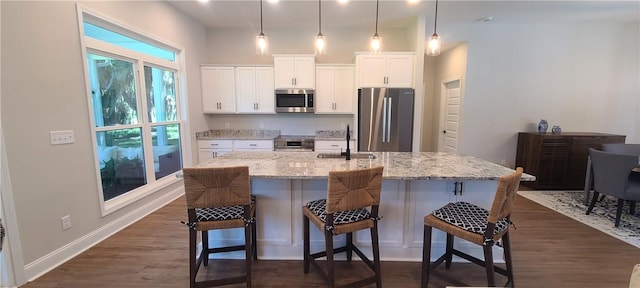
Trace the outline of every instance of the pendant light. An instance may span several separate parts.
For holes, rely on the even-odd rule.
[[[319,32],[315,38],[315,53],[318,54],[326,54],[326,39],[324,35],[322,34],[321,29],[321,0],[318,0],[319,8]]]
[[[379,4],[379,0],[376,0],[376,15],[375,34],[371,37],[370,38],[370,52],[374,54],[380,53],[381,51],[382,38],[378,35],[378,20]]]
[[[436,31],[437,25],[438,0],[436,0],[435,13],[434,27],[434,31],[433,35],[429,38],[427,45],[427,55],[430,56],[436,56],[440,54],[441,42],[441,40],[439,36]]]
[[[268,55],[268,37],[264,35],[263,31],[263,27],[262,6],[262,0],[260,0],[260,34],[256,36],[256,54],[261,55]]]

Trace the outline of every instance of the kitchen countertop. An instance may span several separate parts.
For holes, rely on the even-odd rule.
[[[229,129],[215,129],[196,133],[196,139],[199,140],[272,140],[281,135],[281,130],[251,130]],[[308,135],[308,136],[320,141],[325,140],[327,141],[346,140],[346,130],[317,130],[315,135]],[[355,141],[356,140],[352,135],[351,140]]]
[[[196,133],[196,139],[199,140],[272,140],[280,135],[281,131],[279,130],[244,130],[224,129],[219,130],[210,130]]]
[[[222,156],[215,158],[209,162],[198,165],[197,167],[215,167],[248,166],[251,177],[277,179],[326,179],[330,170],[350,170],[384,165],[383,179],[391,180],[494,180],[511,173],[515,170],[471,156],[432,152],[373,152],[377,159],[353,159],[348,161],[344,159],[317,158],[318,152],[231,152]],[[521,181],[534,181],[535,177],[524,173]]]

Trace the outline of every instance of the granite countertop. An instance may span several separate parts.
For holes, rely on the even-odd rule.
[[[219,130],[210,130],[202,132],[196,132],[196,140],[272,140],[280,135],[281,131],[279,130],[244,130],[224,129]]]
[[[278,179],[326,179],[330,170],[348,170],[372,167],[381,165],[385,167],[383,178],[391,180],[495,180],[502,176],[511,174],[514,170],[476,157],[432,152],[373,152],[377,159],[353,159],[348,161],[344,159],[317,158],[317,152],[231,152],[206,163],[201,164],[196,167],[215,167],[248,166],[251,177]],[[536,177],[523,173],[522,181],[534,181]]]

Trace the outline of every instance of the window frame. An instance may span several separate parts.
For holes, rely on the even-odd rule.
[[[181,81],[184,79],[185,63],[184,49],[140,32],[119,22],[96,13],[78,4],[78,23],[80,35],[81,53],[84,70],[86,96],[89,115],[89,122],[96,177],[96,188],[99,195],[101,215],[103,217],[180,181],[176,175],[180,170],[159,179],[155,179],[153,142],[151,132],[153,127],[179,125],[181,163],[183,168],[187,163],[187,156],[191,154],[184,149],[188,146],[189,138],[184,131],[189,131],[187,126],[186,107],[186,81]],[[91,93],[91,82],[87,60],[88,53],[133,62],[135,80],[136,84],[137,124],[96,127],[95,115]],[[142,148],[144,152],[144,164],[147,183],[111,199],[105,201],[102,184],[97,146],[97,132],[117,130],[128,128],[140,128],[142,137]],[[144,76],[144,66],[173,71],[176,99],[176,121],[150,122],[148,118],[148,107]],[[175,61],[163,59],[98,40],[84,35],[83,22],[88,22],[146,43],[169,50],[175,53]]]

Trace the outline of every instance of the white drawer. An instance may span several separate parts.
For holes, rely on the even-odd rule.
[[[233,143],[233,148],[234,150],[239,149],[255,149],[272,151],[273,149],[273,141],[271,140],[234,140]]]
[[[212,149],[210,148],[217,149],[232,149],[233,145],[233,141],[231,140],[198,140],[197,143],[198,148],[207,148]]]
[[[315,150],[317,151],[332,150],[346,150],[346,140],[316,140],[315,143]],[[355,141],[351,140],[349,144],[350,144],[350,148],[352,151],[355,150]]]

